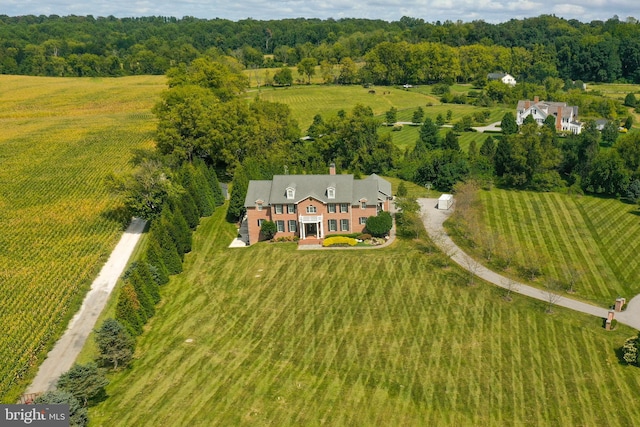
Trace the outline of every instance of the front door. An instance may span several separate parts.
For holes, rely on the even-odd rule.
[[[317,224],[315,223],[309,223],[305,224],[305,236],[308,237],[316,237],[317,235]]]

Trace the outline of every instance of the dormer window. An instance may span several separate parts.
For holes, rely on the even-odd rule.
[[[335,199],[335,187],[328,187],[327,190],[327,197],[330,199]]]
[[[263,203],[265,203],[261,200],[257,200],[256,203],[256,210],[258,211],[262,211],[263,209]]]
[[[295,188],[291,187],[287,187],[286,192],[286,196],[288,200],[290,200],[294,199],[295,195]]]

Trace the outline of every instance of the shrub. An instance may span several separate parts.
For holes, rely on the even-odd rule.
[[[357,239],[362,240],[368,240],[372,238],[373,237],[369,234],[366,234],[366,233],[358,236]]]
[[[342,236],[332,236],[324,239],[323,243],[323,247],[338,246],[355,246],[357,243],[356,239],[348,237]]]
[[[392,227],[392,218],[388,211],[380,211],[377,216],[367,218],[366,225],[366,230],[374,236],[381,237],[387,234]]]
[[[277,227],[275,223],[275,222],[267,220],[264,220],[261,225],[260,232],[264,237],[266,240],[270,240],[274,237],[277,232]]]

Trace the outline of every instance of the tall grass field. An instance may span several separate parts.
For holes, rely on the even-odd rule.
[[[35,369],[45,350],[59,335],[118,240],[123,229],[122,217],[114,210],[117,206],[108,193],[102,181],[106,173],[127,171],[132,148],[152,147],[152,133],[156,125],[150,110],[164,86],[164,77],[131,77],[116,79],[67,79],[0,76],[0,221],[0,324],[4,328],[0,340],[0,401],[12,403]]]
[[[195,236],[193,252],[186,257],[185,270],[162,289],[163,302],[139,343],[133,368],[112,375],[107,391],[109,398],[89,411],[93,426],[195,426],[290,425],[479,426],[532,425],[539,426],[589,425],[628,426],[640,418],[640,408],[633,404],[640,390],[638,368],[621,365],[615,351],[632,331],[622,326],[612,333],[602,330],[601,320],[557,308],[552,315],[545,314],[545,304],[518,296],[506,303],[502,291],[491,285],[467,286],[467,276],[452,265],[443,268],[435,261],[440,255],[424,252],[422,242],[395,241],[391,247],[377,250],[298,251],[295,244],[261,243],[248,248],[227,249],[237,230],[225,222],[223,208],[201,223]]]

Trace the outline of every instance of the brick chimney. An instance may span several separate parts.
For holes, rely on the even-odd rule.
[[[531,102],[529,100],[525,100],[524,103],[525,110],[529,109],[531,105]]]
[[[556,125],[556,129],[557,131],[561,131],[562,129],[562,120],[563,110],[562,106],[558,106],[557,109]]]
[[[335,163],[331,163],[329,166],[329,174],[332,175],[336,175],[336,168]]]
[[[534,96],[534,104],[537,104],[539,102],[539,98],[538,96]]]

